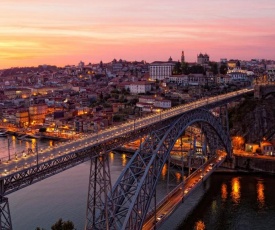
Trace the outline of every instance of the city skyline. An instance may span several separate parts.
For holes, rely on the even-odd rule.
[[[111,2],[105,0],[94,2],[86,0],[79,1],[71,0],[48,1],[40,3],[33,0],[23,0],[19,3],[13,0],[2,0],[0,4],[0,69],[18,66],[35,66],[41,64],[50,64],[60,66],[68,64],[76,64],[80,61],[96,63],[100,61],[109,62],[114,58],[135,61],[143,60],[150,62],[157,60],[167,61],[170,56],[175,60],[180,60],[181,51],[184,50],[186,61],[191,62],[195,61],[197,56],[200,52],[209,54],[210,60],[217,61],[221,58],[248,60],[255,58],[275,59],[275,18],[274,14],[275,2],[271,0],[255,1],[241,0],[222,1],[212,0],[207,2],[200,0],[186,3],[179,0],[169,2],[162,0],[150,2],[143,0],[137,2],[122,0]]]

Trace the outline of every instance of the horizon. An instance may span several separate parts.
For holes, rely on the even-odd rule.
[[[64,68],[67,66],[78,66],[79,62],[83,61],[81,59],[78,63],[72,64],[59,65],[53,64],[45,64],[47,63],[42,64],[38,64],[35,66],[13,66],[5,68],[0,68],[0,70],[10,69],[15,68],[36,68],[40,66],[54,66],[58,68]],[[101,63],[99,62],[102,61],[103,64],[109,64],[115,59],[116,59],[118,63],[119,59],[115,58],[114,57],[111,61],[107,62],[103,61],[105,60],[101,60],[98,62],[94,63],[90,62],[84,62],[84,66],[86,66],[90,64],[93,65],[97,65]],[[275,62],[275,60],[267,59],[256,59],[252,58],[249,60],[230,59],[224,58],[220,58],[223,59],[227,59],[227,61],[232,61],[230,60],[236,61],[238,61],[236,60],[243,62],[241,61],[248,62],[254,60],[259,60],[270,61]],[[150,62],[145,61],[147,60],[129,60],[123,59],[121,58],[122,61],[131,62],[140,62],[144,61],[148,64],[150,64],[153,62],[159,61],[164,62],[169,60],[157,60]],[[196,61],[192,62],[188,61],[184,61],[187,63],[196,63]],[[214,62],[218,63],[221,61],[216,61],[210,60],[210,62]],[[179,61],[180,63],[180,60],[172,60],[175,61]]]
[[[135,3],[124,0],[118,0],[114,3],[103,0],[99,2],[67,0],[40,2],[33,0],[23,0],[19,2],[12,0],[2,0],[0,4],[0,69],[43,65],[46,63],[57,66],[76,65],[81,61],[88,63],[98,63],[102,60],[105,64],[107,60],[119,59],[135,61],[143,60],[149,63],[155,61],[166,61],[171,56],[174,61],[180,60],[182,50],[184,51],[186,62],[195,62],[198,53],[206,53],[210,56],[210,60],[218,62],[222,58],[244,60],[258,59],[275,60],[275,6],[274,0],[252,1],[226,0],[222,2],[215,0],[208,1],[198,0],[187,4],[180,0],[176,0],[171,3],[164,0],[152,0],[149,6],[146,0],[141,0]]]

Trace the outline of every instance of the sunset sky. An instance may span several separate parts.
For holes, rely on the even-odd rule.
[[[0,69],[9,67],[22,66],[36,66],[40,64],[48,64],[62,66],[69,64],[78,64],[81,60],[87,63],[109,62],[115,58],[133,61],[145,60],[149,62],[156,60],[166,61],[170,56],[175,60],[179,60],[183,49],[187,61],[196,61],[196,55],[201,52],[210,54],[210,60],[217,61],[221,58],[249,60],[253,58],[275,59],[275,0],[195,0],[191,1],[183,0],[52,0],[43,1],[34,0],[0,0]]]

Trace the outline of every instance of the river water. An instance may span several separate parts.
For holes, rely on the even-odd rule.
[[[275,177],[266,175],[254,174],[255,175],[243,174],[226,174],[214,173],[206,183],[209,183],[210,189],[207,190],[200,201],[187,218],[181,222],[177,228],[177,230],[186,229],[190,229],[202,230],[206,229],[215,230],[275,230]]]
[[[185,229],[189,230],[221,229],[248,230],[275,229],[275,178],[271,176],[238,174],[214,174],[205,182],[203,195],[198,199],[194,196],[187,199],[185,206],[180,208],[187,210],[187,206],[192,208],[189,216],[180,214],[171,217],[170,221],[177,224],[170,225],[169,229]],[[37,227],[42,227],[47,230],[60,218],[64,220],[71,220],[75,225],[78,230],[84,229],[90,163],[88,162],[82,164],[39,182],[8,195],[13,226],[14,230],[33,230]],[[128,161],[126,154],[116,154],[110,153],[110,164],[112,180],[113,184]],[[164,196],[167,191],[165,182],[168,170],[166,166],[163,170],[157,190],[157,200]],[[13,138],[11,153],[17,152],[33,146],[35,143],[19,141]],[[0,141],[1,152],[0,157],[7,156],[8,152],[7,147],[7,138],[1,138]],[[180,175],[176,170],[171,170],[171,184],[179,183]],[[54,144],[50,141],[39,142],[40,146]],[[192,205],[188,205],[188,199],[191,201]],[[167,229],[164,224],[163,229]]]

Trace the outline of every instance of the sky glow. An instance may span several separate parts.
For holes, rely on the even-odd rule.
[[[269,0],[195,0],[191,1],[183,0],[118,0],[114,1],[108,0],[49,0],[45,1],[31,0],[0,0],[0,68],[20,66],[36,66],[40,64],[49,64],[61,66],[68,64],[78,64],[80,60],[86,62],[97,63],[101,60],[106,63],[114,59],[125,59],[130,61],[139,60],[145,60],[149,62],[156,60],[167,60],[170,56],[175,60],[180,60],[181,50],[185,51],[186,60],[191,62],[196,60],[196,55],[200,53],[208,53],[212,61],[218,61],[222,58],[234,58],[248,60],[255,58],[275,59],[275,0]]]

